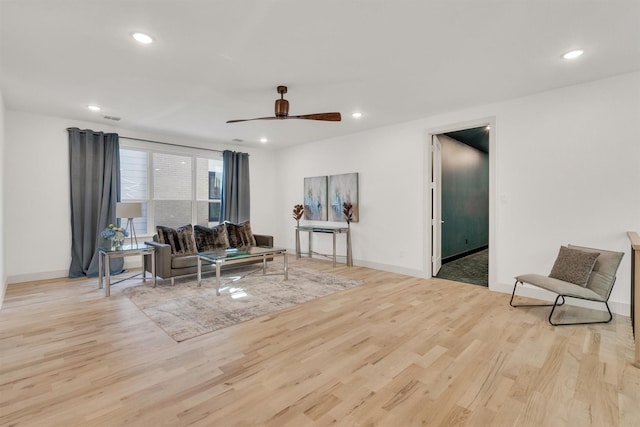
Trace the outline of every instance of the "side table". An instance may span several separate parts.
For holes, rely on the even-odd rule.
[[[144,256],[150,256],[151,262],[151,271],[153,287],[156,287],[156,281],[154,248],[145,244],[139,245],[124,245],[118,248],[99,248],[99,289],[103,289],[103,274],[104,276],[105,297],[110,296],[110,262],[111,258],[123,258],[128,256],[141,255],[142,257],[143,266],[142,273],[144,282],[146,282],[146,271],[144,268]]]

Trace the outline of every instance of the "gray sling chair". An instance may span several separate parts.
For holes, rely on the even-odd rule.
[[[573,250],[574,254],[579,251],[587,257],[591,254],[591,265],[588,259],[583,259],[583,264],[590,264],[582,273],[584,280],[578,279],[579,284],[560,279],[555,277],[563,277],[562,272],[554,277],[550,277],[537,274],[526,274],[517,276],[510,302],[511,307],[526,307],[543,306],[552,307],[548,320],[553,326],[564,325],[572,325],[602,323],[609,323],[613,317],[608,305],[608,301],[616,278],[616,273],[624,253],[583,247],[572,245],[568,245],[569,252]],[[600,321],[576,322],[565,323],[553,322],[552,317],[557,306],[565,304],[565,298],[573,298],[604,303],[609,315],[609,320]],[[557,294],[554,304],[526,304],[518,305],[513,303],[518,283],[522,284],[527,283]],[[562,259],[563,249],[562,247],[550,276],[554,276],[554,272],[567,268],[575,270],[575,265],[564,265],[569,258]],[[592,269],[588,268],[592,265]]]

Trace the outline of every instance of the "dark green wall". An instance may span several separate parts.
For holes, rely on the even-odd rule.
[[[489,227],[489,163],[488,154],[443,135],[439,136],[442,146],[442,218],[444,222],[442,226],[442,255],[443,259],[488,245]]]

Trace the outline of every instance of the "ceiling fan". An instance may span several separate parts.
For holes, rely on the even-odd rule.
[[[341,121],[341,114],[338,112],[320,113],[301,115],[289,115],[289,104],[288,100],[284,99],[284,94],[287,93],[287,86],[278,86],[277,91],[281,97],[275,101],[275,116],[249,119],[228,120],[226,123],[233,123],[256,120],[273,120],[296,119],[301,119],[325,121]]]

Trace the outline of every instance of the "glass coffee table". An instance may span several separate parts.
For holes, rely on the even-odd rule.
[[[276,256],[283,256],[284,260],[284,269],[283,267],[284,280],[288,280],[288,266],[286,249],[273,247],[251,247],[235,248],[224,250],[205,252],[199,252],[197,255],[198,259],[197,266],[197,285],[201,286],[202,262],[215,264],[216,270],[216,294],[220,296],[220,280],[221,274],[220,272],[222,265],[235,264],[245,262],[249,260],[262,259],[263,269],[263,274],[266,274],[266,265],[267,259]]]

